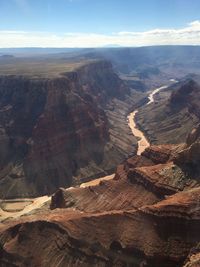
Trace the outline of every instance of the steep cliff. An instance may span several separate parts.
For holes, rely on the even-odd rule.
[[[5,266],[59,266],[120,266],[175,267],[198,266],[199,260],[199,248],[200,237],[199,233],[200,221],[200,210],[199,205],[200,197],[200,180],[198,175],[185,169],[185,163],[192,171],[194,166],[188,165],[188,158],[179,155],[199,142],[199,126],[188,135],[187,144],[154,146],[150,147],[140,156],[135,156],[118,166],[114,179],[107,181],[101,181],[99,185],[82,188],[59,189],[52,197],[50,207],[46,205],[17,220],[8,220],[0,224],[0,233],[1,252],[0,265]],[[176,160],[181,157],[181,164]]]
[[[34,209],[27,209],[27,214],[11,212],[9,218],[0,214],[0,266],[11,267],[52,267],[79,266],[114,267],[118,266],[125,267],[185,267],[200,266],[200,254],[199,250],[200,238],[199,228],[200,224],[200,161],[199,144],[200,140],[199,111],[199,86],[192,81],[186,81],[162,92],[155,103],[146,107],[143,115],[156,110],[157,114],[156,121],[146,129],[153,141],[159,143],[162,135],[169,144],[152,145],[139,156],[130,157],[118,166],[114,178],[107,181],[100,181],[98,185],[85,187],[59,188],[51,198],[46,197],[46,204],[36,205]],[[12,90],[2,90],[1,131],[2,176],[0,185],[7,190],[5,186],[10,180],[8,193],[24,192],[29,188],[29,194],[49,192],[64,184],[80,183],[82,174],[85,181],[93,173],[118,162],[131,151],[132,140],[123,123],[131,106],[137,105],[139,101],[134,101],[136,95],[129,91],[112,71],[110,64],[105,62],[97,62],[73,70],[53,79],[42,79],[44,85],[37,79],[31,80],[30,90],[38,84],[38,89],[27,96],[28,100],[23,98],[28,87],[20,85],[17,91],[25,88],[18,100]],[[24,120],[27,124],[27,128],[19,124],[24,113]],[[156,134],[160,131],[160,135],[153,135],[152,128]],[[39,107],[35,104],[41,100]],[[3,206],[0,202],[0,213]],[[19,77],[24,81],[27,77]],[[144,101],[143,97],[136,100]],[[194,124],[195,128],[190,132]]]
[[[135,151],[132,145],[136,141],[134,137],[130,137],[128,126],[124,127],[124,136],[129,136],[126,141],[115,141],[111,132],[112,125],[108,115],[115,111],[115,115],[121,112],[116,104],[109,104],[115,98],[126,103],[126,95],[134,96],[113,71],[110,63],[106,61],[95,61],[79,64],[65,72],[63,67],[63,73],[55,75],[51,78],[44,75],[40,77],[32,72],[23,76],[15,75],[5,75],[0,77],[0,140],[1,144],[0,153],[0,198],[36,196],[40,194],[48,194],[53,192],[60,186],[66,187],[79,182],[80,177],[87,179],[113,169],[115,165],[124,159],[130,153]],[[125,106],[124,117],[129,107],[134,105],[134,101]],[[123,116],[124,124],[126,123]]]
[[[200,93],[199,76],[194,76],[193,79],[183,79],[178,83],[166,89],[161,91],[156,97],[156,101],[151,104],[146,106],[142,109],[140,111],[136,117],[138,124],[146,133],[151,143],[158,144],[168,143],[171,144],[177,144],[181,142],[185,142],[188,134],[194,126],[195,127],[200,120]]]

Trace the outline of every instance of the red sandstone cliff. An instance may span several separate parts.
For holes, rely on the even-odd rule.
[[[200,186],[199,173],[185,171],[184,164],[187,164],[187,157],[181,157],[181,165],[177,159],[186,149],[199,142],[198,128],[189,136],[187,144],[154,146],[147,149],[142,156],[135,156],[129,159],[123,164],[118,166],[114,179],[109,181],[102,181],[99,185],[85,188],[59,189],[53,196],[51,202],[51,209],[44,207],[33,215],[25,216],[16,221],[9,221],[0,225],[1,258],[0,263],[4,266],[48,266],[121,266],[174,267],[199,266],[199,253],[198,244],[200,240],[199,228],[200,224]]]

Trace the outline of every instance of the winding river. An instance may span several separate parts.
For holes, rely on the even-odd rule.
[[[17,218],[30,212],[36,209],[41,207],[46,202],[48,201],[52,198],[48,196],[44,196],[40,197],[31,199],[21,199],[9,201],[6,200],[2,202],[5,207],[5,210],[1,209],[1,204],[0,207],[0,221],[11,217],[13,218]],[[134,110],[134,111],[130,113],[127,117],[128,124],[133,134],[138,140],[138,146],[137,155],[140,155],[150,144],[142,131],[137,128],[135,120],[135,117],[138,112],[138,110]],[[112,174],[81,184],[80,187],[86,187],[91,186],[98,185],[101,180],[108,180],[113,179],[115,174]],[[148,98],[149,100],[146,105],[148,105],[154,102],[155,101],[154,97],[159,91],[168,87],[169,86],[163,86],[153,90],[149,95]],[[72,187],[67,189],[68,190],[74,189]],[[177,82],[174,80],[169,80],[172,82]]]
[[[135,121],[135,117],[138,112],[138,110],[134,110],[136,111],[131,112],[127,117],[129,127],[130,127],[133,134],[137,139],[138,137],[138,144],[137,155],[141,155],[141,154],[146,148],[150,146],[150,144],[142,131],[138,129]],[[149,100],[146,105],[148,105],[154,102],[155,101],[154,97],[159,91],[168,87],[167,85],[155,89],[149,94],[148,98]]]
[[[150,144],[142,131],[138,129],[135,121],[135,117],[138,112],[138,110],[134,110],[134,111],[130,113],[127,117],[127,121],[129,126],[131,130],[133,135],[138,139],[138,144],[137,155],[141,155],[141,154],[146,148],[150,146]],[[101,180],[108,180],[113,179],[115,174],[111,174],[104,177],[98,178],[94,180],[81,184],[80,187],[86,187],[91,186],[98,185]],[[167,88],[170,85],[166,85],[155,89],[149,93],[148,99],[149,101],[145,104],[148,105],[154,102],[155,101],[154,97],[157,93],[163,89]],[[177,82],[173,79],[171,79],[170,82]]]

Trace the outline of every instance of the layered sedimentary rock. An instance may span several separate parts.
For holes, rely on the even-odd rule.
[[[181,142],[185,142],[188,134],[200,121],[200,104],[199,100],[200,98],[200,94],[199,77],[194,77],[194,79],[185,79],[164,90],[159,91],[161,92],[156,96],[156,101],[153,103],[144,107],[137,115],[136,118],[138,124],[143,130],[149,138],[150,142],[154,144],[161,144],[165,143],[172,144],[177,144]]]
[[[199,178],[200,176],[200,125],[197,126],[197,127],[193,129],[193,130],[190,134],[187,139],[186,145],[183,148],[174,158],[174,162],[187,172],[192,176]]]
[[[163,216],[152,210],[154,206],[137,210],[125,211],[113,211],[109,213],[101,213],[89,215],[76,212],[63,211],[41,216],[39,221],[36,217],[32,217],[33,222],[22,222],[15,226],[12,226],[1,234],[1,238],[4,244],[1,250],[1,263],[10,267],[12,263],[18,266],[49,266],[121,266],[181,266],[183,263],[192,246],[199,240],[199,236],[196,232],[199,226],[200,221],[192,218],[188,220],[186,215],[179,218],[171,216],[170,211]],[[191,230],[191,233],[183,235],[183,231]]]
[[[175,109],[180,109],[184,107],[187,107],[189,112],[193,113],[194,114],[199,118],[200,118],[200,109],[199,104],[200,92],[200,88],[199,84],[195,81],[191,79],[189,79],[180,86],[177,91],[176,89],[172,94],[169,101],[169,105]]]
[[[111,170],[129,154],[136,150],[131,144],[136,144],[136,139],[131,135],[125,119],[127,113],[142,97],[136,95],[128,89],[113,71],[110,63],[106,61],[93,61],[80,64],[74,63],[62,67],[63,73],[59,74],[52,73],[52,78],[43,74],[33,75],[34,65],[30,76],[24,69],[25,76],[15,75],[5,75],[0,77],[0,141],[1,145],[0,154],[0,198],[36,196],[42,194],[52,193],[60,186],[66,187],[72,184],[80,183],[79,179],[90,179],[94,176],[101,175]],[[118,104],[124,102],[124,109]],[[44,65],[48,69],[52,66]],[[130,99],[126,98],[129,94]]]
[[[135,156],[129,159],[125,163],[118,166],[114,179],[109,181],[101,181],[99,185],[85,188],[59,189],[52,197],[50,207],[38,210],[35,215],[29,215],[15,221],[11,220],[6,223],[1,223],[0,227],[1,257],[0,262],[1,266],[73,266],[126,266],[171,267],[192,266],[193,262],[198,262],[198,255],[196,245],[199,241],[200,214],[199,203],[200,187],[199,180],[190,175],[180,166],[176,164],[176,159],[182,150],[198,142],[198,128],[188,136],[188,143],[184,145],[172,145],[152,146],[145,151],[142,156]]]
[[[17,220],[9,220],[5,223],[0,224],[1,257],[0,262],[1,266],[68,266],[118,266],[179,267],[198,266],[199,260],[198,253],[200,218],[199,198],[200,194],[200,185],[198,177],[190,176],[189,172],[176,163],[177,158],[182,150],[198,142],[198,128],[189,135],[187,144],[154,146],[150,147],[140,156],[135,156],[118,166],[114,179],[107,181],[101,181],[99,185],[82,188],[60,189],[53,195],[49,208],[46,206]]]
[[[0,223],[0,266],[7,266],[29,267],[38,266],[44,267],[85,266],[107,266],[164,267],[185,267],[198,266],[199,262],[200,222],[200,196],[199,147],[200,130],[197,125],[186,139],[186,143],[171,145],[154,145],[146,149],[141,156],[134,156],[128,159],[118,166],[114,178],[107,181],[100,181],[99,185],[82,188],[77,187],[65,189],[60,187],[51,198],[51,203],[30,212],[25,216],[15,219],[10,218]],[[104,97],[100,101],[105,102]]]

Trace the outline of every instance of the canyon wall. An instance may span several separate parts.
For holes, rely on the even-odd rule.
[[[0,154],[0,198],[35,196],[54,192],[60,186],[66,187],[80,182],[80,178],[87,180],[94,176],[101,175],[111,170],[130,153],[135,151],[131,144],[137,143],[135,138],[130,136],[127,124],[120,134],[124,133],[124,140],[121,141],[120,136],[114,138],[115,127],[126,124],[125,116],[129,108],[133,107],[137,100],[134,96],[113,71],[110,63],[106,61],[95,61],[84,65],[72,71],[65,72],[54,78],[39,78],[15,75],[0,76],[0,141],[1,145]],[[121,111],[116,101],[125,103],[124,113],[120,115]],[[132,96],[133,102],[127,100],[128,95]],[[114,125],[117,116],[122,119]],[[111,117],[112,113],[116,115]]]
[[[101,181],[99,185],[82,188],[60,189],[52,196],[50,206],[46,204],[38,210],[33,211],[17,220],[8,220],[0,224],[0,266],[16,266],[21,267],[30,266],[56,266],[60,267],[69,266],[107,266],[166,267],[199,266],[200,216],[199,202],[200,198],[200,173],[199,168],[193,169],[194,164],[199,167],[199,152],[194,153],[193,147],[199,144],[199,126],[189,134],[186,144],[150,146],[141,156],[133,156],[118,166],[114,179],[107,181]],[[193,162],[188,162],[188,155],[192,155]]]
[[[184,79],[166,89],[160,91],[156,98],[155,102],[140,109],[136,117],[137,122],[139,127],[145,132],[149,139],[151,143],[156,144],[162,144],[166,143],[171,144],[175,144],[186,141],[187,136],[192,129],[199,123],[200,119],[200,90],[199,79],[190,79]]]

